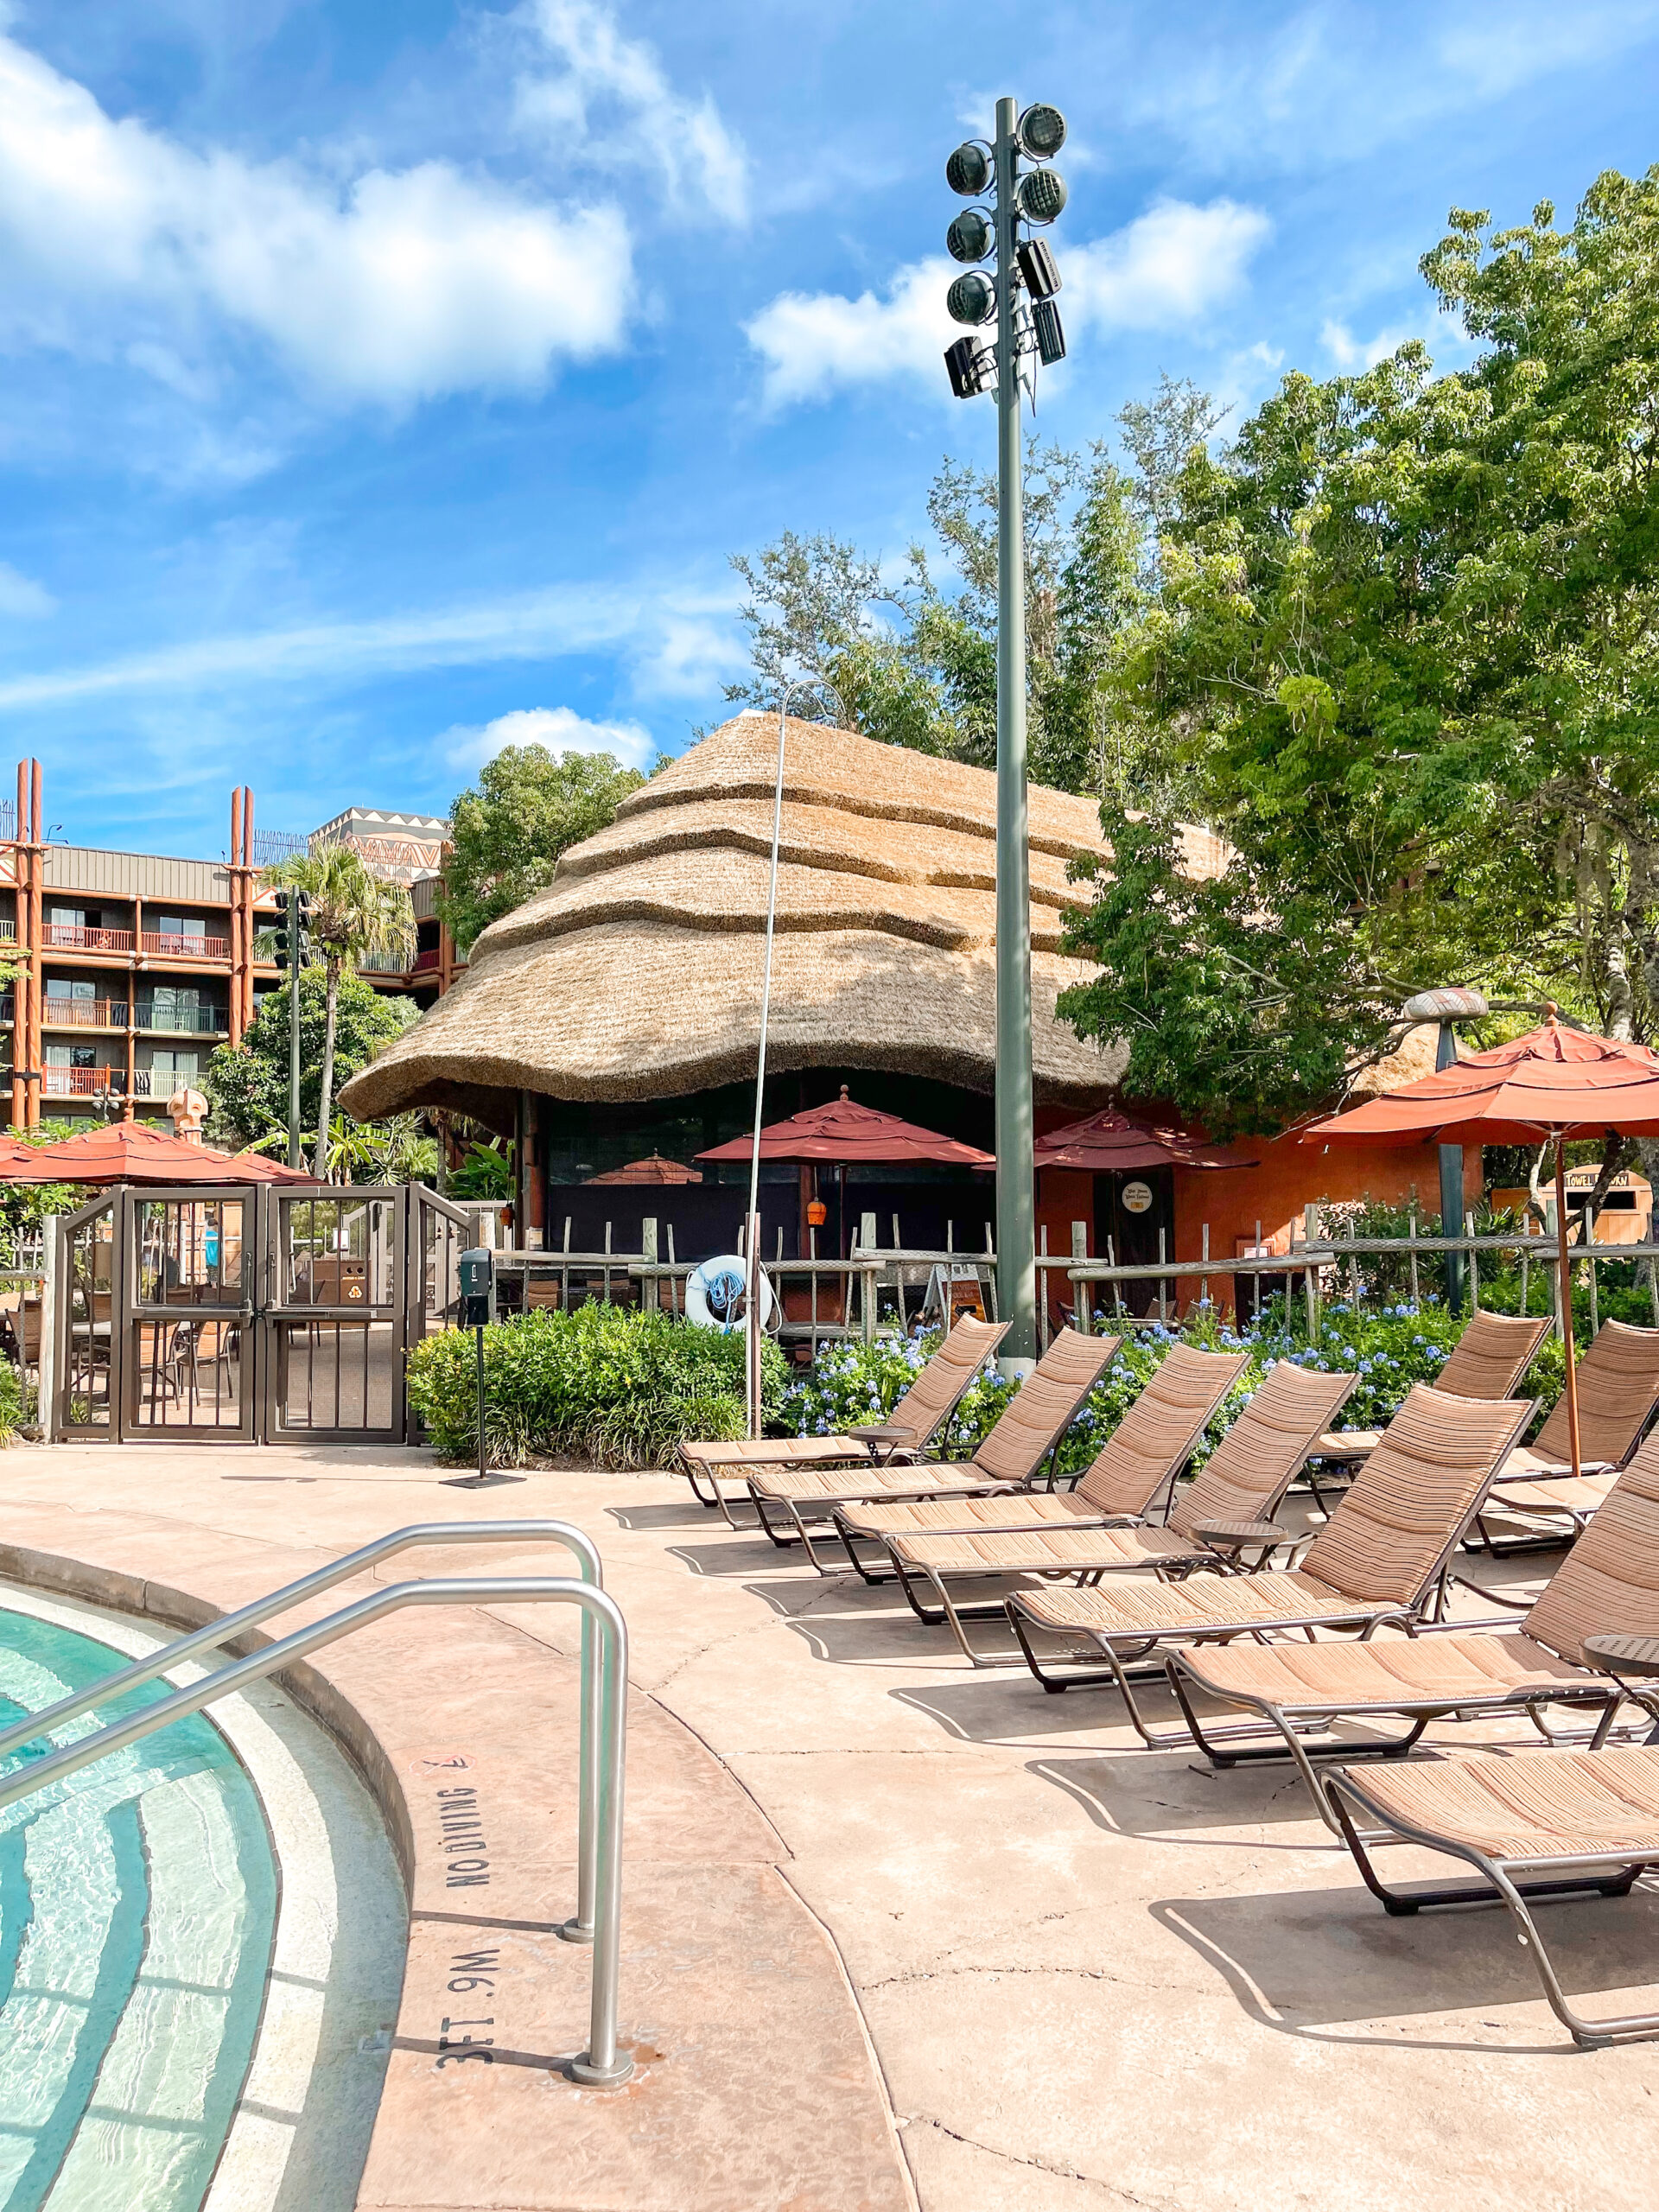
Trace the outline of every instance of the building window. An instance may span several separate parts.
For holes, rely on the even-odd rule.
[[[95,1000],[98,986],[95,979],[70,979],[48,977],[45,983],[46,1000]]]
[[[151,1057],[151,1071],[156,1077],[169,1077],[175,1088],[185,1084],[194,1084],[199,1077],[199,1055],[195,1051],[155,1048]]]

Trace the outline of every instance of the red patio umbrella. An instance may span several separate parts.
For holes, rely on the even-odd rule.
[[[1311,1125],[1303,1141],[1336,1144],[1396,1143],[1415,1140],[1519,1145],[1554,1140],[1558,1248],[1570,1442],[1574,1477],[1581,1466],[1567,1227],[1564,1150],[1567,1141],[1600,1139],[1610,1133],[1628,1136],[1659,1136],[1659,1055],[1637,1044],[1616,1042],[1560,1026],[1553,1011],[1544,1027],[1510,1043],[1478,1053],[1346,1112]]]
[[[1105,1109],[1038,1138],[1033,1150],[1037,1166],[1065,1167],[1096,1173],[1132,1172],[1170,1166],[1198,1169],[1228,1170],[1255,1166],[1256,1160],[1236,1157],[1230,1148],[1205,1146],[1182,1130],[1146,1128],[1110,1109]]]
[[[102,1185],[120,1183],[178,1184],[277,1183],[316,1185],[316,1178],[258,1154],[244,1152],[234,1155],[201,1145],[136,1121],[122,1121],[82,1131],[73,1137],[43,1147],[8,1146],[0,1154],[0,1181],[20,1183],[82,1182]]]
[[[760,1133],[760,1158],[797,1164],[932,1162],[990,1170],[995,1165],[994,1154],[851,1101],[844,1084],[838,1100],[764,1128]],[[702,1161],[747,1161],[753,1154],[753,1137],[747,1135],[696,1154]]]
[[[701,1184],[702,1178],[699,1172],[654,1152],[648,1158],[585,1179],[588,1185],[683,1185]]]

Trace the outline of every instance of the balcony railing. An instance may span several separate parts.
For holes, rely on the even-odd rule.
[[[124,1096],[127,1088],[124,1070],[110,1066],[86,1068],[48,1066],[42,1071],[42,1090],[47,1095],[86,1096],[105,1095]],[[151,1096],[151,1075],[148,1070],[135,1071],[131,1087],[134,1096]]]
[[[0,918],[0,942],[16,942],[16,923],[14,919]]]
[[[430,948],[418,951],[410,969],[410,973],[423,973],[435,969],[439,965],[440,953],[437,948]]]
[[[134,1008],[134,1027],[143,1030],[182,1034],[229,1034],[228,1012],[225,1009],[207,1007],[168,1010],[140,1002]]]
[[[134,931],[87,927],[60,923],[47,922],[43,926],[44,940],[46,946],[82,950],[131,953],[135,949]]]
[[[124,1028],[127,1021],[127,1002],[104,1001],[82,997],[56,997],[48,994],[41,1002],[42,1027],[86,1027]]]
[[[140,942],[142,950],[147,954],[165,957],[221,961],[228,958],[230,949],[228,938],[187,933],[143,931]]]
[[[395,952],[382,951],[365,954],[358,957],[355,963],[359,971],[381,974],[402,974],[405,972],[405,962],[402,955]]]

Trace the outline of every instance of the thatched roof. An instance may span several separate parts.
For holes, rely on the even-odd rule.
[[[502,1092],[526,1089],[574,1101],[639,1100],[678,1096],[753,1076],[757,1053],[777,727],[772,715],[743,714],[715,731],[626,800],[613,825],[563,856],[554,884],[480,936],[467,975],[341,1094],[359,1118],[428,1103],[499,1116]],[[833,1065],[930,1076],[986,1093],[995,1083],[995,775],[806,721],[789,721],[768,1069]],[[1034,787],[1030,791],[1034,1075],[1039,1098],[1097,1103],[1122,1065],[1053,1017],[1057,992],[1091,970],[1058,953],[1060,908],[1081,895],[1066,880],[1067,861],[1081,849],[1104,854],[1095,803]]]

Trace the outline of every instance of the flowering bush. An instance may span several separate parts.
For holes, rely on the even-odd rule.
[[[1415,1382],[1434,1382],[1465,1324],[1436,1304],[1401,1302],[1378,1310],[1327,1305],[1314,1339],[1288,1315],[1281,1300],[1254,1323],[1236,1324],[1207,1306],[1195,1308],[1179,1328],[1159,1324],[1129,1332],[1059,1448],[1060,1471],[1075,1474],[1089,1464],[1173,1345],[1183,1341],[1205,1350],[1247,1352],[1249,1363],[1206,1429],[1192,1463],[1200,1466],[1275,1363],[1284,1360],[1323,1372],[1354,1372],[1359,1379],[1339,1418],[1346,1427],[1385,1427]],[[939,1343],[937,1333],[924,1338],[831,1345],[785,1395],[780,1416],[786,1426],[803,1435],[831,1433],[883,1419]],[[1018,1387],[988,1374],[975,1380],[950,1427],[946,1443],[953,1453],[969,1454]],[[1546,1343],[1529,1372],[1524,1389],[1549,1408],[1562,1389],[1562,1348],[1554,1338]],[[1113,1324],[1103,1314],[1096,1325],[1104,1333]]]

